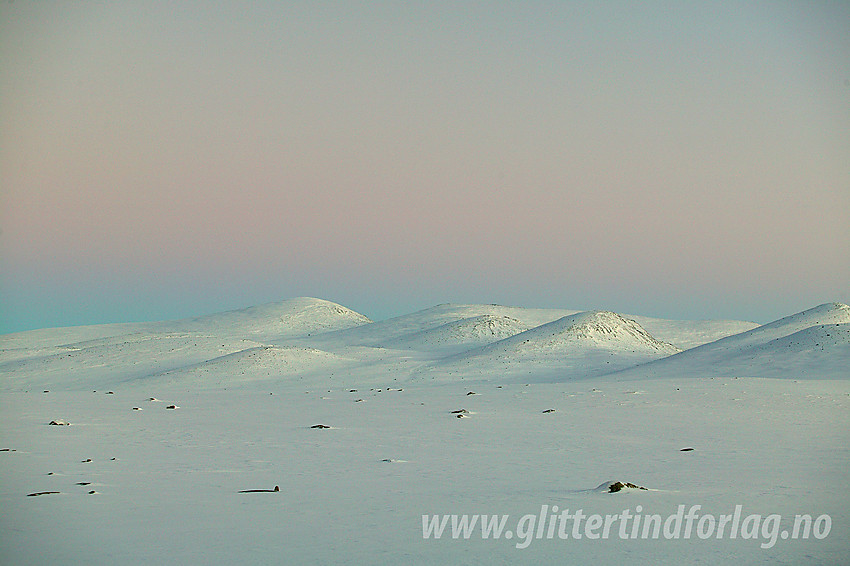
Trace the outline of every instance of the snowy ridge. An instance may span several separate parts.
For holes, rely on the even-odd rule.
[[[220,332],[226,332],[232,334],[248,334],[255,338],[263,340],[308,336],[314,334],[351,328],[371,323],[369,318],[348,308],[333,302],[309,297],[301,297],[278,302],[184,320],[172,323],[175,328],[197,330],[215,328]]]
[[[564,317],[479,348],[447,358],[420,370],[419,376],[450,378],[460,374],[497,379],[522,375],[529,379],[557,380],[596,375],[676,353],[680,350],[672,345],[655,339],[636,322],[609,311],[590,311]]]
[[[837,302],[822,305],[761,326],[739,321],[673,321],[643,317],[626,317],[610,311],[571,311],[483,305],[445,304],[380,322],[371,322],[365,316],[332,302],[309,298],[297,298],[246,309],[170,322],[21,333],[4,338],[0,352],[0,387],[18,389],[39,388],[95,389],[147,379],[183,380],[196,385],[281,381],[317,380],[324,383],[342,375],[347,383],[385,384],[410,380],[565,381],[609,374],[622,378],[741,375],[791,377],[816,373],[820,367],[828,376],[845,377],[842,366],[847,360],[846,327],[834,327],[850,323],[850,308]],[[718,334],[723,338],[682,351],[670,342],[696,344]],[[655,328],[669,340],[659,340],[651,330]]]
[[[0,361],[5,361],[12,358],[29,356],[32,352],[50,349],[69,342],[73,343],[141,332],[148,329],[157,323],[114,323],[109,324],[51,328],[18,332],[4,335],[0,335]]]
[[[754,351],[762,349],[774,351],[785,349],[798,353],[806,351],[819,350],[823,352],[830,352],[834,349],[846,347],[850,342],[850,323],[838,323],[813,326],[784,337],[775,339],[762,346],[756,347]]]
[[[625,378],[636,378],[687,375],[707,377],[736,376],[794,378],[804,378],[816,374],[822,377],[840,379],[848,377],[846,367],[850,367],[850,350],[846,344],[846,326],[850,321],[850,307],[840,303],[828,303],[783,318],[765,325],[688,350],[670,357],[623,371],[618,376]]]
[[[760,326],[758,323],[746,321],[728,320],[710,320],[688,321],[660,319],[634,315],[622,315],[635,321],[654,337],[661,341],[670,343],[683,350],[689,349],[733,335],[748,331]]]
[[[302,297],[236,310],[173,321],[126,323],[34,330],[0,336],[0,372],[3,363],[29,358],[63,354],[70,350],[82,350],[97,346],[115,346],[120,350],[126,350],[127,344],[175,338],[181,335],[210,338],[213,342],[223,338],[252,340],[255,345],[351,328],[371,323],[367,317],[336,303],[320,299]]]
[[[573,310],[521,308],[490,304],[475,304],[471,305],[446,303],[401,316],[349,329],[329,333],[319,337],[316,343],[337,345],[385,347],[391,344],[407,344],[414,348],[413,337],[430,330],[435,330],[448,324],[457,323],[463,325],[463,321],[483,316],[504,317],[517,320],[524,327],[531,328],[577,312]]]
[[[493,352],[517,353],[538,351],[544,354],[557,353],[562,349],[569,350],[575,348],[606,348],[615,350],[644,351],[668,355],[680,351],[674,345],[657,340],[653,337],[636,322],[609,311],[590,311],[564,317],[550,323],[542,325],[483,348],[474,354]]]
[[[317,372],[330,372],[353,361],[330,353],[315,349],[290,346],[286,347],[263,345],[242,350],[203,362],[163,372],[147,377],[145,381],[164,381],[176,383],[191,383],[196,386],[210,387],[240,383],[286,379],[296,376],[300,378],[313,375]]]
[[[610,346],[617,348],[631,348],[635,351],[642,350],[658,351],[669,355],[680,350],[674,346],[656,339],[645,330],[636,322],[609,311],[592,311],[567,317],[535,329],[534,334],[542,336],[538,339],[538,346],[547,347],[556,346],[561,340],[591,343],[599,347]],[[551,332],[552,338],[546,337]]]
[[[190,332],[166,332],[160,333],[140,332],[62,345],[36,356],[17,358],[0,364],[0,374],[8,377],[11,382],[18,382],[29,387],[78,387],[83,389],[105,387],[121,382],[175,369],[261,345],[253,340],[217,336],[210,333]]]
[[[728,376],[735,375],[758,377],[803,379],[812,377],[842,379],[848,376],[850,365],[850,323],[812,326],[781,338],[774,339],[765,344],[752,347],[718,362],[715,366]]]
[[[840,303],[826,303],[816,307],[788,316],[758,327],[744,333],[736,335],[714,343],[721,347],[742,347],[766,342],[773,339],[783,337],[798,331],[814,326],[824,324],[835,324],[850,323],[850,306]]]
[[[410,349],[439,348],[466,350],[473,347],[492,343],[528,330],[528,326],[516,319],[505,315],[486,314],[452,322],[433,328],[388,341],[386,347]]]

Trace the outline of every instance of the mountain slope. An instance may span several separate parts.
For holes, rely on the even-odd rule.
[[[445,325],[484,316],[510,318],[518,321],[519,325],[531,328],[577,312],[573,310],[540,309],[513,307],[491,304],[441,304],[427,309],[358,327],[329,333],[320,337],[312,342],[326,346],[361,346],[386,347],[396,343],[399,347],[416,349],[414,335],[437,329]]]
[[[300,297],[282,301],[221,313],[173,322],[172,327],[183,330],[214,330],[219,334],[224,333],[266,341],[275,341],[288,338],[309,336],[314,334],[351,328],[371,323],[369,318],[348,308],[333,302],[309,297]]]
[[[6,378],[2,386],[16,386],[22,388],[46,388],[95,389],[108,387],[127,380],[139,378],[201,362],[261,345],[257,342],[244,339],[222,337],[200,332],[139,332],[125,335],[115,336],[59,346],[41,355],[20,358],[0,363],[0,373]]]
[[[146,382],[167,382],[205,387],[230,386],[246,383],[265,382],[293,379],[299,380],[317,375],[332,375],[334,371],[350,364],[353,360],[340,357],[330,353],[314,349],[294,347],[283,347],[264,345],[249,348],[202,362],[156,374],[145,378]]]
[[[620,372],[619,377],[630,378],[689,375],[703,377],[738,376],[792,378],[805,377],[816,374],[825,378],[847,378],[850,365],[850,350],[846,343],[847,329],[850,322],[850,307],[840,303],[828,303],[789,316],[742,333],[724,338],[680,353],[670,357]]]
[[[636,322],[609,311],[590,311],[564,317],[480,348],[447,358],[421,370],[418,376],[432,378],[465,375],[498,379],[502,377],[522,377],[528,380],[558,380],[597,375],[676,353],[680,350],[673,345],[655,339]]]
[[[67,349],[80,349],[94,346],[99,339],[104,346],[109,343],[120,344],[150,339],[154,336],[188,334],[216,336],[233,339],[248,339],[259,342],[279,341],[326,332],[351,328],[371,323],[367,317],[336,303],[320,299],[301,297],[237,310],[177,320],[152,322],[124,323],[32,330],[0,336],[0,364],[22,359],[67,353]]]
[[[734,320],[675,320],[661,319],[632,315],[622,315],[627,318],[633,319],[654,337],[665,342],[671,343],[682,350],[686,350],[692,348],[730,336],[754,329],[760,325],[754,322]]]
[[[386,347],[391,348],[421,350],[462,351],[492,343],[528,330],[528,326],[517,319],[505,315],[485,314],[451,322],[432,328],[386,341]]]
[[[832,302],[734,335],[734,331],[754,324],[738,321],[671,321],[641,317],[625,317],[609,311],[580,312],[485,305],[441,305],[378,323],[335,303],[312,298],[299,298],[241,310],[176,321],[33,331],[0,337],[0,387],[15,389],[101,389],[157,376],[196,384],[259,381],[294,376],[333,382],[387,384],[410,379],[473,379],[531,381],[560,381],[617,372],[615,379],[686,375],[699,376],[747,375],[769,377],[792,377],[812,375],[845,379],[850,360],[845,338],[850,317],[850,306]],[[676,345],[696,344],[718,334],[724,338],[680,352]]]

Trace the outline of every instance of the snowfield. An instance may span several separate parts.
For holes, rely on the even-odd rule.
[[[444,305],[377,323],[329,300],[301,298],[181,321],[50,329],[0,336],[0,564],[534,564],[543,562],[577,564],[847,564],[850,553],[850,497],[845,489],[850,462],[850,306],[831,302],[762,326],[744,321],[675,321],[601,311],[530,309],[492,305]],[[680,506],[694,514],[689,535],[641,537],[642,526],[625,525],[625,513],[675,518]],[[450,517],[439,539],[431,529],[442,516],[507,516],[501,536],[483,536],[480,524],[454,538]],[[566,510],[604,517],[611,528],[584,526],[562,539],[557,518]],[[744,519],[735,538],[699,531],[738,508]],[[825,536],[791,536],[797,514],[830,523]]]

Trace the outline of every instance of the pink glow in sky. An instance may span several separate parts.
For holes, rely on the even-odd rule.
[[[402,2],[179,2],[18,2],[0,4],[0,332],[59,325],[181,317],[305,295],[337,301],[377,319],[444,302],[489,302],[526,306],[607,309],[672,318],[747,318],[766,321],[828,301],[850,301],[850,5],[838,2],[733,3],[431,2],[415,6]]]

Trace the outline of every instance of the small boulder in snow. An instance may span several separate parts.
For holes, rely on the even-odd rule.
[[[616,481],[609,481],[601,484],[594,490],[598,492],[615,493],[627,489],[648,490],[648,488],[628,482]]]

